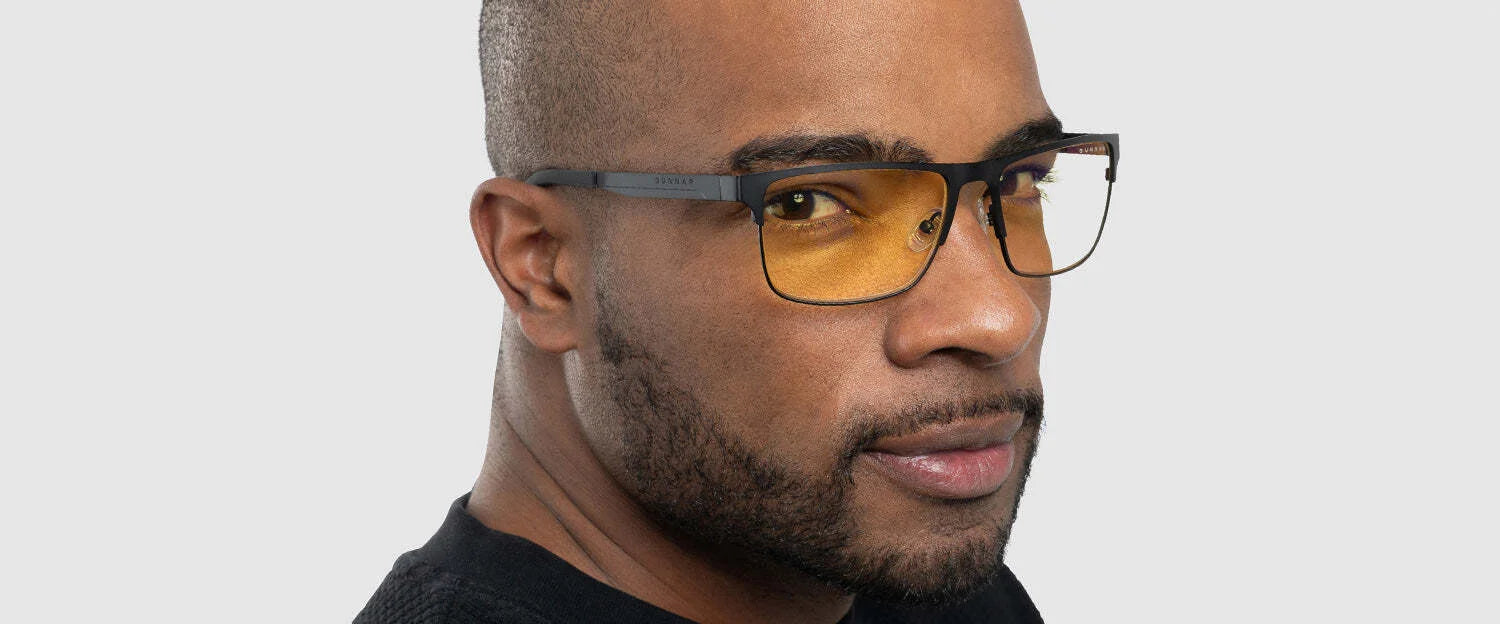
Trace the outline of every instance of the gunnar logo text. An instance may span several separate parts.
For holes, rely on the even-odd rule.
[[[682,186],[692,186],[695,180],[691,177],[654,176],[654,184],[659,185]]]

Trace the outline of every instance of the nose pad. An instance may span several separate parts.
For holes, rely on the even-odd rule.
[[[989,192],[985,192],[978,197],[975,204],[976,213],[982,227],[988,232],[992,233],[995,228],[993,197]]]
[[[961,211],[971,209],[982,230],[993,235],[993,222],[990,215],[994,209],[990,187],[987,183],[981,180],[976,180],[964,185],[960,190],[958,207]]]
[[[914,252],[921,253],[926,251],[934,244],[941,229],[943,211],[934,209],[927,217],[914,226],[908,237],[908,247]]]
[[[976,216],[982,227],[987,229],[991,227],[990,212],[992,208],[991,195],[989,185],[983,181],[974,181],[965,185],[960,192],[960,206],[968,206],[973,208]]]
[[[914,252],[921,253],[926,251],[935,243],[939,245],[946,241],[946,232],[943,232],[943,211],[934,209],[921,221],[914,226],[908,237],[908,247]],[[974,181],[962,186],[957,202],[961,211],[972,205],[982,228],[987,232],[991,231],[991,222],[989,214],[991,204],[988,184],[982,181]]]

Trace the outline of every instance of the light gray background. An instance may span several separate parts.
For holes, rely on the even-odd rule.
[[[1,621],[348,621],[401,552],[421,544],[478,473],[501,305],[467,230],[470,191],[487,175],[474,33],[478,2],[10,2],[0,9],[0,473],[4,490]],[[1048,100],[1070,128],[1122,133],[1121,179],[1105,240],[1090,266],[1058,280],[1044,364],[1050,420],[1009,556],[1050,622],[1496,621],[1495,401],[1496,186],[1493,9],[1479,3],[1064,1],[1026,3]]]

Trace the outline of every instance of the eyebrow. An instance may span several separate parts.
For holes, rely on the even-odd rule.
[[[755,138],[732,152],[722,160],[732,173],[748,173],[796,166],[813,161],[834,163],[853,162],[884,162],[929,163],[934,161],[932,155],[913,141],[903,138],[887,141],[866,133],[852,133],[832,135],[808,133],[790,133],[775,136]],[[1050,114],[1028,121],[991,141],[981,160],[988,160],[1063,138],[1062,124],[1055,115]]]

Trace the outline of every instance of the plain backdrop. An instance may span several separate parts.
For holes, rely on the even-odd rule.
[[[475,36],[478,2],[289,1],[242,2],[7,2],[0,11],[0,529],[0,621],[327,622],[352,619],[399,554],[422,543],[479,471],[502,304],[467,229],[467,199],[487,172]],[[1496,9],[1484,3],[1091,1],[1030,0],[1026,5],[1047,98],[1069,128],[1122,134],[1121,176],[1103,243],[1089,266],[1058,280],[1044,363],[1049,419],[1008,559],[1051,622],[1496,622],[1497,548],[1496,268]]]

